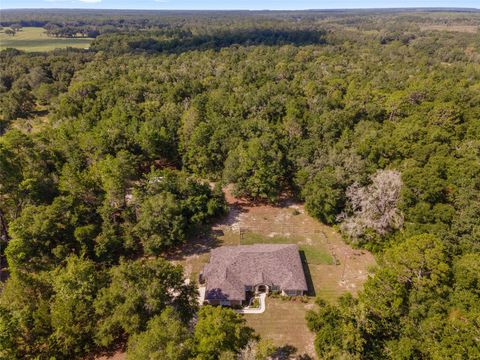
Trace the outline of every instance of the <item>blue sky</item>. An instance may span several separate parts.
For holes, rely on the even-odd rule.
[[[310,0],[239,0],[235,1],[227,0],[205,0],[201,1],[187,0],[0,0],[0,8],[4,9],[9,8],[89,8],[132,9],[248,9],[252,10],[269,9],[316,9],[349,8],[381,8],[404,7],[467,7],[480,8],[480,0],[336,0],[332,1],[322,0],[318,1]]]

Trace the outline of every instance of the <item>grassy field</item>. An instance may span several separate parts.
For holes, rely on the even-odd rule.
[[[308,265],[319,265],[323,264],[326,265],[331,265],[335,262],[333,258],[326,249],[320,248],[310,245],[300,245],[299,248],[300,252],[303,252],[305,256]]]
[[[16,49],[30,52],[41,51],[49,51],[58,48],[74,47],[75,48],[88,48],[93,39],[89,38],[56,38],[47,36],[44,29],[39,27],[24,27],[21,31],[17,32],[14,36],[8,35],[3,31],[0,32],[0,50],[3,50],[7,48],[16,48]]]
[[[261,243],[272,244],[281,244],[296,243],[300,239],[293,239],[289,237],[279,235],[275,235],[271,237],[266,236],[258,233],[250,232],[242,233],[240,241],[241,245],[249,245]]]
[[[290,350],[297,355],[301,355],[306,353],[313,357],[315,355],[313,347],[314,335],[308,330],[305,318],[306,310],[314,308],[312,301],[306,304],[299,301],[288,301],[276,298],[267,297],[266,302],[266,311],[262,314],[244,315],[248,326],[253,328],[263,338],[270,339],[276,346],[283,347],[294,347]]]
[[[302,244],[303,238],[299,236],[283,236],[277,235],[270,237],[260,234],[251,232],[247,232],[242,235],[241,242],[242,245],[249,245],[262,243],[269,244],[299,244],[299,250],[304,253],[306,260],[309,265],[316,265],[325,264],[330,265],[334,263],[334,259],[326,248],[319,244],[314,245]]]

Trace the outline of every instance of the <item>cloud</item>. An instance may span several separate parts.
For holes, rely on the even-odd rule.
[[[95,3],[99,3],[103,0],[79,0],[80,2],[85,3],[91,3],[91,4]]]

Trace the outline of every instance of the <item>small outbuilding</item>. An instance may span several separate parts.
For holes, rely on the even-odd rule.
[[[252,295],[264,292],[277,292],[287,296],[304,295],[308,290],[302,263],[297,245],[291,244],[258,244],[254,245],[225,246],[212,250],[210,262],[205,265],[202,277],[205,282],[205,302],[214,305],[235,306],[242,305]]]

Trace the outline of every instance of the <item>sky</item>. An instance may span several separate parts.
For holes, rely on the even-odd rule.
[[[427,7],[459,7],[480,8],[480,0],[316,0],[238,0],[236,1],[228,0],[127,0],[0,0],[0,9],[15,8],[70,8],[127,9],[164,9],[187,10],[202,10],[221,9],[230,10],[234,9],[261,10],[265,9],[276,10],[319,9],[364,8]]]

